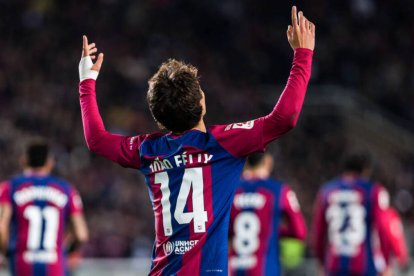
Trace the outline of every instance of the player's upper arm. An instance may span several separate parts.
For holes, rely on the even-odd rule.
[[[89,236],[89,234],[87,226],[86,221],[83,214],[83,206],[81,198],[76,190],[72,188],[70,194],[69,209],[70,217],[70,221],[72,225],[72,230],[75,237],[77,241],[82,242],[84,242],[88,240]]]
[[[382,249],[387,248],[391,246],[390,244],[391,240],[388,234],[388,224],[389,224],[387,212],[390,206],[389,203],[390,202],[389,195],[386,189],[378,183],[374,185],[372,195],[372,212],[373,222],[377,230],[381,245]]]
[[[313,212],[312,231],[312,248],[316,257],[322,265],[324,261],[325,252],[326,240],[327,242],[326,235],[327,225],[325,217],[325,209],[324,192],[322,189],[318,194],[315,203]]]
[[[383,186],[379,184],[375,184],[372,195],[372,203],[373,201],[372,208],[374,222],[376,225],[380,234],[385,231],[386,226],[387,222],[385,220],[386,216],[387,217],[385,213],[389,209],[390,205],[389,193],[387,191]]]
[[[286,229],[286,233],[281,233],[281,235],[293,237],[301,240],[305,240],[307,232],[305,221],[301,212],[300,205],[295,193],[295,192],[285,185],[283,185],[281,196],[281,209],[283,213],[287,219],[288,223],[288,229]]]
[[[235,123],[227,125],[222,125],[212,126],[209,130],[216,139],[221,146],[234,156],[239,157],[243,157],[247,156],[252,153],[257,152],[261,152],[265,150],[265,146],[263,142],[263,117],[258,119],[241,123]]]
[[[10,183],[8,182],[4,182],[0,184],[0,246],[2,251],[8,250],[7,249],[8,242],[9,236],[9,227],[12,214],[11,200],[10,187]]]
[[[71,217],[71,221],[73,234],[75,238],[78,242],[86,242],[89,238],[89,233],[86,221],[83,214],[81,213],[77,213],[79,214],[73,214]]]
[[[112,161],[117,163],[124,167],[134,168],[138,169],[141,165],[140,162],[139,151],[141,144],[145,139],[149,135],[129,136],[125,136],[107,133],[106,135],[102,136],[100,140],[93,147],[89,147],[91,151],[95,153],[105,157]]]

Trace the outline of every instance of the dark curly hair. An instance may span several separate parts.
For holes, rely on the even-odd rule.
[[[170,59],[161,65],[159,69],[149,80],[149,89],[147,95],[147,100],[152,114],[154,118],[161,127],[176,133],[181,133],[190,129],[197,125],[201,118],[203,109],[200,102],[203,97],[197,74],[198,70],[193,66],[174,59]]]

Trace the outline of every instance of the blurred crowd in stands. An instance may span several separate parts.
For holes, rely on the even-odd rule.
[[[130,135],[158,130],[146,106],[147,79],[156,70],[160,63],[170,57],[182,59],[199,67],[202,85],[207,97],[208,122],[222,124],[250,119],[264,115],[270,111],[281,91],[275,91],[273,96],[263,93],[261,88],[266,85],[283,86],[287,79],[293,53],[286,40],[286,30],[290,20],[291,1],[263,1],[241,0],[201,1],[158,0],[134,1],[101,0],[85,1],[63,0],[1,0],[0,8],[0,178],[4,179],[19,172],[19,157],[25,141],[34,136],[46,136],[52,143],[57,161],[56,173],[72,181],[82,195],[91,232],[91,240],[85,249],[86,256],[107,257],[148,256],[154,234],[151,207],[143,177],[136,171],[123,169],[89,153],[84,143],[78,99],[78,77],[77,68],[81,52],[81,36],[86,33],[105,55],[105,61],[97,84],[99,105],[108,131]],[[403,121],[414,123],[414,0],[389,1],[385,0],[315,0],[295,2],[317,26],[317,44],[311,85],[333,85],[354,89]],[[321,117],[304,113],[296,129],[270,148],[277,160],[275,175],[290,182],[298,194],[308,221],[315,194],[320,184],[340,172],[340,160],[344,153],[352,147],[346,139],[340,118],[335,116]],[[397,191],[398,176],[396,171],[387,175],[377,175],[394,196]],[[403,214],[409,224],[413,222],[412,197],[406,195],[409,204]],[[414,160],[401,155],[401,163],[406,171],[414,171]],[[414,179],[405,177],[405,190],[412,192]],[[386,160],[379,160],[379,165],[386,165]]]

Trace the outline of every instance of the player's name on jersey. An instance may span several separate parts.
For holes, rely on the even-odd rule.
[[[28,203],[34,200],[41,200],[48,201],[61,208],[62,208],[67,204],[68,200],[68,196],[59,190],[52,187],[43,187],[31,186],[22,189],[15,192],[13,197],[16,204],[20,206]]]
[[[266,201],[265,197],[261,194],[257,193],[239,193],[241,194],[236,194],[234,201],[234,206],[239,209],[248,208],[252,208],[259,209],[263,208],[264,205]]]
[[[32,263],[36,262],[43,263],[56,263],[57,259],[57,255],[56,251],[25,251],[23,255],[24,261],[27,263]]]
[[[191,249],[197,244],[199,240],[177,240],[175,241],[167,241],[167,242],[163,244],[163,248],[164,252],[167,256],[171,255],[173,253],[179,255],[185,254],[187,252]]]
[[[195,153],[195,154],[184,152],[182,154],[176,155],[171,158],[165,159],[161,159],[157,157],[149,166],[151,173],[157,172],[180,167],[184,167],[189,165],[194,166],[204,166],[210,163],[213,158],[213,155],[206,153]]]
[[[358,203],[362,201],[362,198],[360,193],[356,191],[350,190],[341,191],[343,190],[339,191],[335,191],[330,194],[329,197],[328,201],[331,203],[348,202],[346,203],[356,202]]]

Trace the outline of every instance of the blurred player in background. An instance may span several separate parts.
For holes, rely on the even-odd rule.
[[[295,194],[287,185],[275,180],[270,179],[270,175],[273,168],[273,159],[270,154],[254,153],[247,158],[246,168],[243,174],[243,179],[236,191],[231,213],[230,226],[230,251],[229,261],[230,275],[280,275],[281,271],[279,247],[279,240],[281,236],[290,237],[304,241],[306,237],[306,227],[304,219],[301,213],[299,204]],[[285,223],[281,225],[284,218]]]
[[[50,175],[54,165],[54,161],[50,153],[48,144],[42,141],[35,141],[27,147],[23,162],[24,170],[22,174],[2,183],[0,187],[0,206],[1,210],[0,221],[0,245],[9,260],[9,264],[12,275],[25,276],[54,276],[67,275],[66,260],[66,255],[64,243],[66,231],[71,231],[76,243],[68,246],[75,247],[88,240],[88,230],[84,219],[81,199],[76,190],[65,181]]]
[[[381,249],[381,245],[385,245],[389,239],[386,228],[386,213],[389,207],[389,195],[383,186],[369,179],[371,168],[371,160],[367,154],[350,154],[345,161],[343,174],[323,186],[319,192],[315,208],[313,227],[314,248],[317,258],[327,275],[382,275],[386,270],[386,265]]]
[[[234,193],[245,161],[244,157],[254,152],[263,151],[266,145],[291,129],[296,124],[301,110],[310,76],[315,37],[315,26],[293,7],[292,12],[292,23],[287,32],[288,40],[294,50],[293,65],[287,85],[273,111],[265,117],[243,123],[205,127],[204,120],[206,109],[204,94],[200,86],[196,67],[174,60],[170,60],[162,64],[158,71],[149,81],[149,87],[147,98],[150,110],[158,126],[170,132],[166,134],[158,133],[148,135],[128,136],[115,135],[106,131],[97,107],[95,83],[103,61],[103,54],[99,54],[94,65],[92,61],[97,50],[94,43],[89,44],[85,35],[83,39],[83,53],[79,67],[80,79],[79,91],[85,138],[90,150],[126,167],[138,169],[145,175],[155,216],[156,237],[152,259],[151,275],[205,275],[228,274],[228,250],[227,243],[230,211]]]

